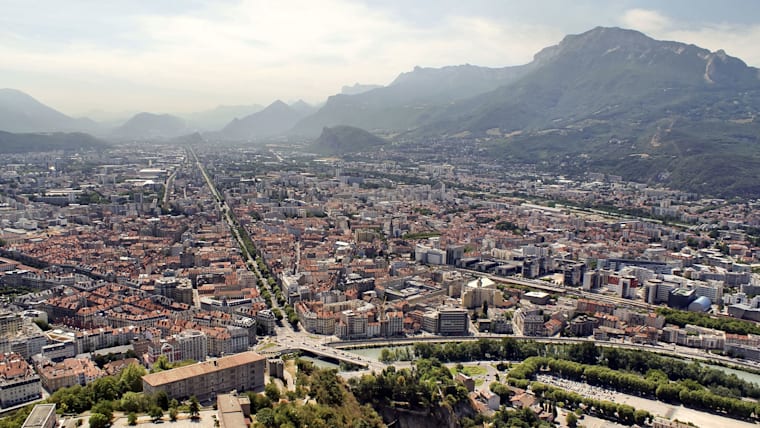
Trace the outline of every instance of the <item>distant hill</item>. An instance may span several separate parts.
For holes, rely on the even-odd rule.
[[[399,139],[412,142],[435,138],[455,144],[478,144],[492,157],[507,162],[535,163],[566,174],[581,175],[589,171],[613,173],[635,181],[661,184],[712,195],[760,197],[760,183],[756,178],[760,159],[760,71],[721,50],[714,52],[684,43],[655,40],[637,31],[599,27],[581,34],[566,36],[561,42],[538,52],[531,63],[522,66],[491,69],[467,65],[437,69],[417,68],[396,78],[389,86],[354,95],[337,95],[329,98],[324,108],[296,124],[293,133],[312,136],[320,129],[340,124],[400,134]]]
[[[207,143],[207,141],[201,133],[197,132],[187,134],[183,135],[168,140],[169,143],[180,145],[202,145]]]
[[[509,83],[521,76],[528,70],[524,67],[487,68],[470,65],[463,65],[438,68],[428,68],[416,67],[413,71],[399,75],[390,85],[354,95],[335,95],[330,97],[325,105],[314,114],[300,121],[293,129],[294,134],[310,136],[316,136],[324,126],[347,125],[373,130],[377,129],[405,131],[416,127],[453,102],[475,96]]]
[[[262,110],[264,107],[257,104],[249,105],[219,106],[213,109],[209,110],[180,115],[188,123],[188,127],[196,130],[209,131],[214,131],[222,128],[235,118],[241,118]]]
[[[178,117],[167,114],[156,114],[143,112],[137,114],[122,125],[114,130],[113,137],[135,139],[162,138],[170,138],[179,136],[187,133],[187,128],[185,122]]]
[[[314,111],[304,102],[300,101],[291,106],[279,100],[277,100],[264,109],[260,111],[244,117],[240,119],[235,119],[222,129],[221,134],[225,138],[233,140],[245,140],[283,135],[297,123],[302,118]]]
[[[291,109],[292,109],[302,116],[306,116],[315,112],[318,109],[307,103],[301,99],[289,105]]]
[[[48,134],[30,133],[11,133],[0,131],[0,153],[15,153],[38,152],[64,150],[71,150],[90,149],[102,147],[107,147],[105,143],[87,134],[79,133],[52,133]]]
[[[529,67],[531,72],[511,84],[448,107],[437,120],[430,120],[425,132],[440,132],[440,125],[445,124],[444,131],[452,132],[467,131],[480,133],[497,128],[504,132],[572,126],[584,121],[626,118],[630,120],[653,120],[680,115],[693,120],[716,118],[729,119],[744,111],[744,107],[757,108],[750,99],[739,100],[736,108],[709,104],[707,100],[720,102],[717,98],[735,98],[745,91],[759,89],[758,70],[747,66],[743,62],[720,51],[714,53],[692,45],[654,40],[636,31],[613,28],[597,28],[582,34],[568,36],[558,45],[546,48],[537,54]]]
[[[312,143],[312,148],[319,153],[328,154],[339,154],[377,150],[388,143],[388,141],[362,129],[349,126],[336,126],[331,128],[325,127],[322,132],[319,138]]]
[[[660,183],[695,192],[722,195],[760,196],[760,185],[754,177],[760,169],[760,124],[755,119],[760,111],[760,84],[758,70],[721,51],[711,52],[693,45],[655,40],[635,31],[612,28],[597,28],[583,34],[568,36],[559,44],[539,51],[530,67],[532,71],[509,85],[450,106],[414,131],[418,135],[464,135],[489,140],[493,155],[508,161],[541,162],[569,173],[582,174],[589,170],[619,174],[630,180]]]
[[[97,124],[88,119],[76,119],[68,116],[40,102],[26,93],[13,89],[0,89],[0,129],[9,132],[41,132],[87,130],[93,129]]]
[[[358,82],[351,86],[344,85],[341,90],[341,94],[346,95],[355,95],[370,91],[370,90],[377,89],[382,87],[382,85],[362,84],[358,83]]]

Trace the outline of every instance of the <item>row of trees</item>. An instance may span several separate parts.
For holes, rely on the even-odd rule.
[[[667,323],[674,324],[682,327],[689,324],[715,329],[735,334],[753,334],[760,335],[760,325],[749,321],[731,318],[713,318],[708,314],[684,311],[668,308],[658,308],[657,313],[665,317]]]
[[[281,288],[262,259],[249,235],[244,227],[239,225],[235,219],[236,226],[239,234],[243,242],[243,246],[248,254],[255,255],[256,267],[263,280],[258,282],[262,297],[269,308],[273,308],[272,292],[278,304],[278,305],[284,307],[285,315],[277,308],[273,312],[279,322],[286,317],[288,321],[292,326],[294,330],[298,330],[298,325],[299,319],[297,313],[292,307],[288,305]]]
[[[513,361],[520,360],[533,356],[544,355],[551,351],[552,345],[543,344],[533,341],[519,341],[510,337],[497,340],[481,339],[476,341],[456,342],[449,342],[444,344],[416,343],[414,347],[415,357],[429,359],[434,358],[443,362],[466,362],[480,360],[509,360]]]
[[[689,380],[694,380],[700,384],[723,395],[738,397],[760,398],[760,387],[756,384],[745,381],[734,374],[728,374],[724,371],[706,366],[693,361],[681,360],[643,351],[618,349],[614,348],[605,348],[598,363],[615,370],[622,370],[644,374],[650,373],[654,369],[662,372],[666,378],[672,381]]]
[[[635,424],[642,425],[652,420],[652,415],[648,412],[644,410],[638,410],[629,405],[625,404],[585,397],[579,394],[539,382],[532,382],[530,388],[537,396],[549,401],[557,403],[561,402],[567,407],[571,409],[584,405],[588,413],[594,414],[605,419],[617,421],[625,425],[631,425]]]
[[[546,371],[561,377],[584,382],[605,388],[654,397],[660,400],[727,414],[733,417],[748,419],[760,415],[760,404],[714,393],[693,379],[684,379],[672,382],[664,371],[652,368],[646,374],[625,372],[598,365],[588,365],[570,361],[544,357],[531,357],[513,368],[507,375],[513,384],[521,386],[537,372]]]
[[[600,347],[591,342],[586,342],[568,345],[542,344],[532,341],[519,341],[513,338],[506,338],[498,340],[482,340],[466,342],[439,344],[419,343],[414,345],[414,355],[419,358],[434,358],[446,362],[464,362],[480,360],[524,360],[531,357],[541,355],[588,365],[598,365],[614,371],[634,372],[643,375],[655,370],[661,371],[666,379],[673,381],[693,379],[703,385],[716,394],[735,398],[746,397],[760,399],[760,389],[757,385],[741,379],[734,374],[727,374],[723,371],[702,365],[696,362],[672,358],[645,351],[620,349],[609,347]],[[647,383],[640,388],[653,393],[651,385]],[[601,371],[599,376],[608,375],[608,371]],[[636,380],[630,379],[631,384],[635,384]],[[525,378],[523,375],[515,378]]]
[[[60,412],[67,413],[80,413],[91,409],[90,426],[96,428],[105,427],[110,423],[114,410],[121,410],[130,403],[138,399],[147,403],[154,401],[142,395],[142,377],[145,373],[145,369],[136,363],[127,367],[117,376],[107,376],[96,380],[84,386],[77,385],[57,390],[44,402],[56,404]],[[11,417],[0,419],[0,428],[14,428],[20,426],[34,407],[30,405],[19,410]]]
[[[379,361],[387,363],[398,361],[410,361],[414,359],[414,350],[408,347],[403,347],[395,349],[384,348],[382,349],[379,357]]]

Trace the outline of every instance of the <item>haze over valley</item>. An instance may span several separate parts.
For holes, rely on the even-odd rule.
[[[531,3],[493,0],[345,1],[82,1],[0,2],[0,242],[0,428],[107,427],[281,428],[286,427],[382,428],[571,427],[631,426],[653,428],[757,427],[760,422],[760,58],[760,6],[757,2],[546,0]]]

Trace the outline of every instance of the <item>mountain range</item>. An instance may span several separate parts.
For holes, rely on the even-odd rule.
[[[76,119],[68,116],[40,102],[24,92],[8,88],[0,90],[0,130],[19,133],[83,130],[90,130],[97,125],[89,119]]]
[[[221,136],[226,139],[235,140],[245,140],[282,135],[287,133],[297,122],[308,115],[313,112],[313,108],[304,102],[300,100],[290,106],[279,99],[262,110],[239,119],[235,119],[224,127],[220,132]]]
[[[288,105],[279,100],[262,110],[234,116],[213,137],[228,140],[251,140],[288,135],[316,138],[326,130],[345,125],[382,133],[410,143],[431,137],[457,144],[478,144],[489,157],[508,161],[531,162],[577,175],[589,170],[614,173],[637,181],[656,182],[699,192],[742,196],[760,195],[754,176],[760,171],[759,124],[756,118],[760,109],[760,71],[720,50],[715,52],[684,43],[655,40],[637,31],[599,27],[581,34],[566,36],[561,42],[538,52],[530,63],[517,66],[492,68],[464,65],[435,68],[417,67],[400,75],[387,86],[357,85],[344,87],[342,93],[330,97],[318,110],[303,103]],[[18,132],[85,129],[88,123],[64,115],[19,92],[0,91],[0,129]],[[110,135],[125,137],[173,137],[203,128],[173,116],[142,116],[131,119]],[[216,123],[224,123],[222,113]]]

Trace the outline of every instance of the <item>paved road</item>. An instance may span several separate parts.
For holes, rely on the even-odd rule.
[[[169,198],[171,193],[173,193],[173,183],[176,177],[177,172],[176,170],[170,174],[165,183],[163,199],[162,206],[165,210],[169,210]]]
[[[249,253],[247,248],[235,222],[232,217],[231,210],[224,200],[208,174],[205,168],[195,153],[192,149],[188,149],[195,160],[196,164],[203,176],[206,183],[216,200],[218,208],[241,249],[241,253],[244,259],[258,278],[259,283],[266,284],[253,255]],[[295,333],[291,325],[287,322],[282,322],[283,325],[275,327],[276,335],[291,334]],[[272,300],[272,309],[280,309],[279,305],[274,297]],[[247,234],[243,227],[243,232]]]

